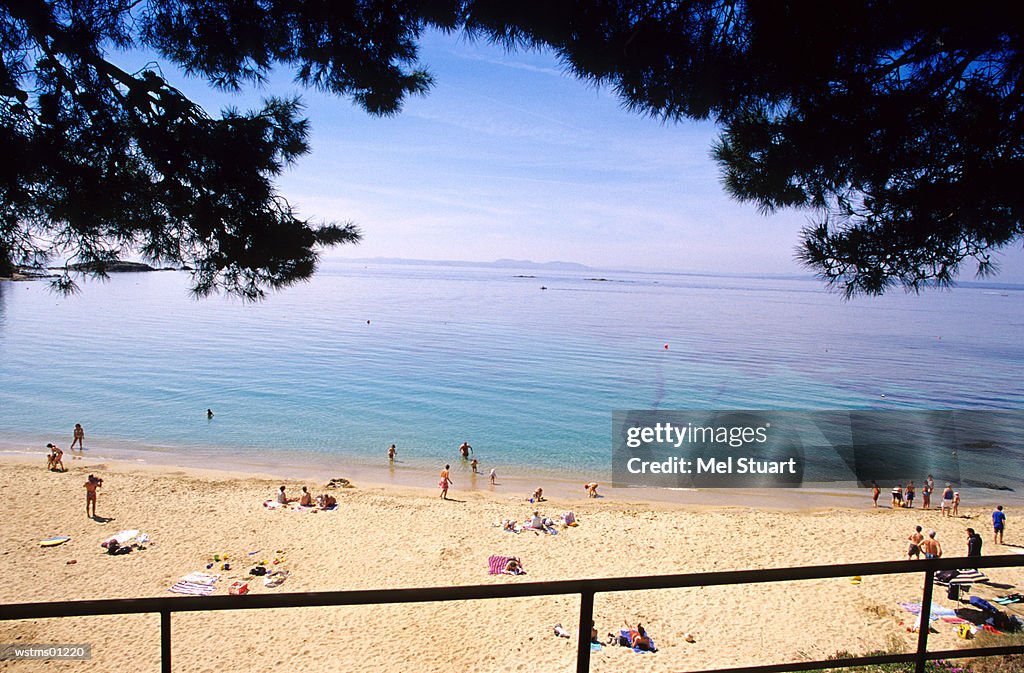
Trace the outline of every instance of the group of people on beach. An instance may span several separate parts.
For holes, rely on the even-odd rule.
[[[905,487],[900,483],[891,490],[892,509],[906,508],[913,509],[916,489],[912,480]],[[959,517],[960,493],[954,490],[950,482],[946,482],[940,501],[939,508],[943,516]],[[934,491],[934,478],[930,473],[926,478],[921,488],[922,501],[921,508],[927,510],[932,509],[931,502],[931,497]],[[871,481],[873,506],[877,508],[881,490],[875,481]]]
[[[278,493],[276,497],[276,502],[281,505],[286,505],[294,503],[301,507],[318,507],[322,509],[326,509],[334,506],[338,503],[335,497],[326,493],[314,497],[308,490],[306,486],[301,487],[302,495],[297,498],[292,498],[287,495],[285,485],[280,485]]]
[[[940,558],[943,554],[941,545],[936,538],[937,532],[931,529],[925,537],[919,524],[908,538],[909,544],[907,555],[907,560],[920,559],[923,553],[925,559]],[[1006,517],[1001,504],[991,513],[994,533],[993,544],[1003,544],[1003,535],[1006,525]],[[969,526],[966,530],[967,538],[967,544],[966,557],[980,557],[983,543],[982,536]]]

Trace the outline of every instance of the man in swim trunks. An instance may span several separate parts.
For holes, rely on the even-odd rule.
[[[920,544],[920,548],[925,554],[925,559],[933,559],[940,558],[942,554],[941,546],[937,540],[935,539],[936,531],[930,530],[928,536]]]
[[[914,481],[910,481],[907,486],[905,493],[906,508],[913,508],[913,502],[915,495],[915,488],[913,482]]]
[[[1003,511],[1003,506],[1000,504],[992,514],[994,533],[994,544],[1003,544],[1003,533],[1005,529],[1005,525],[1006,517]]]
[[[908,539],[910,543],[908,550],[908,561],[915,557],[920,560],[920,554],[921,552],[920,545],[924,538],[921,526],[916,526],[915,532],[910,535]]]
[[[467,442],[463,442],[463,443],[459,448],[460,454],[462,458],[467,459],[472,451],[472,447]]]

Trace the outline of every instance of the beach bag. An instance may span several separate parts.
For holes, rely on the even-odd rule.
[[[958,624],[957,627],[957,634],[959,638],[965,640],[969,639],[973,637],[970,624]]]
[[[263,576],[267,574],[267,568],[263,566],[257,566],[250,569],[249,574],[256,576]]]

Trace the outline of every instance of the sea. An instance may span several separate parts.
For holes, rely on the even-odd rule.
[[[75,422],[84,425],[89,459],[115,459],[291,475],[326,475],[434,486],[439,467],[455,463],[455,487],[468,472],[456,449],[468,441],[483,471],[535,480],[608,480],[612,469],[612,413],[624,410],[941,410],[1022,411],[1024,404],[1024,286],[995,283],[846,300],[813,278],[691,274],[378,262],[326,259],[314,278],[251,304],[232,297],[192,298],[187,271],[112,274],[107,281],[84,280],[75,296],[55,295],[46,281],[0,282],[0,451],[44,455],[47,441],[68,448]],[[1024,451],[1017,439],[967,447],[964,472],[995,499],[1024,496]],[[389,465],[385,453],[394,442],[399,462]]]

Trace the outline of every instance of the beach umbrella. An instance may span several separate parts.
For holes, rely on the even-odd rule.
[[[988,581],[988,577],[977,569],[971,570],[959,570],[957,575],[953,578],[949,580],[949,584],[954,585],[967,585],[975,583],[984,582]]]

